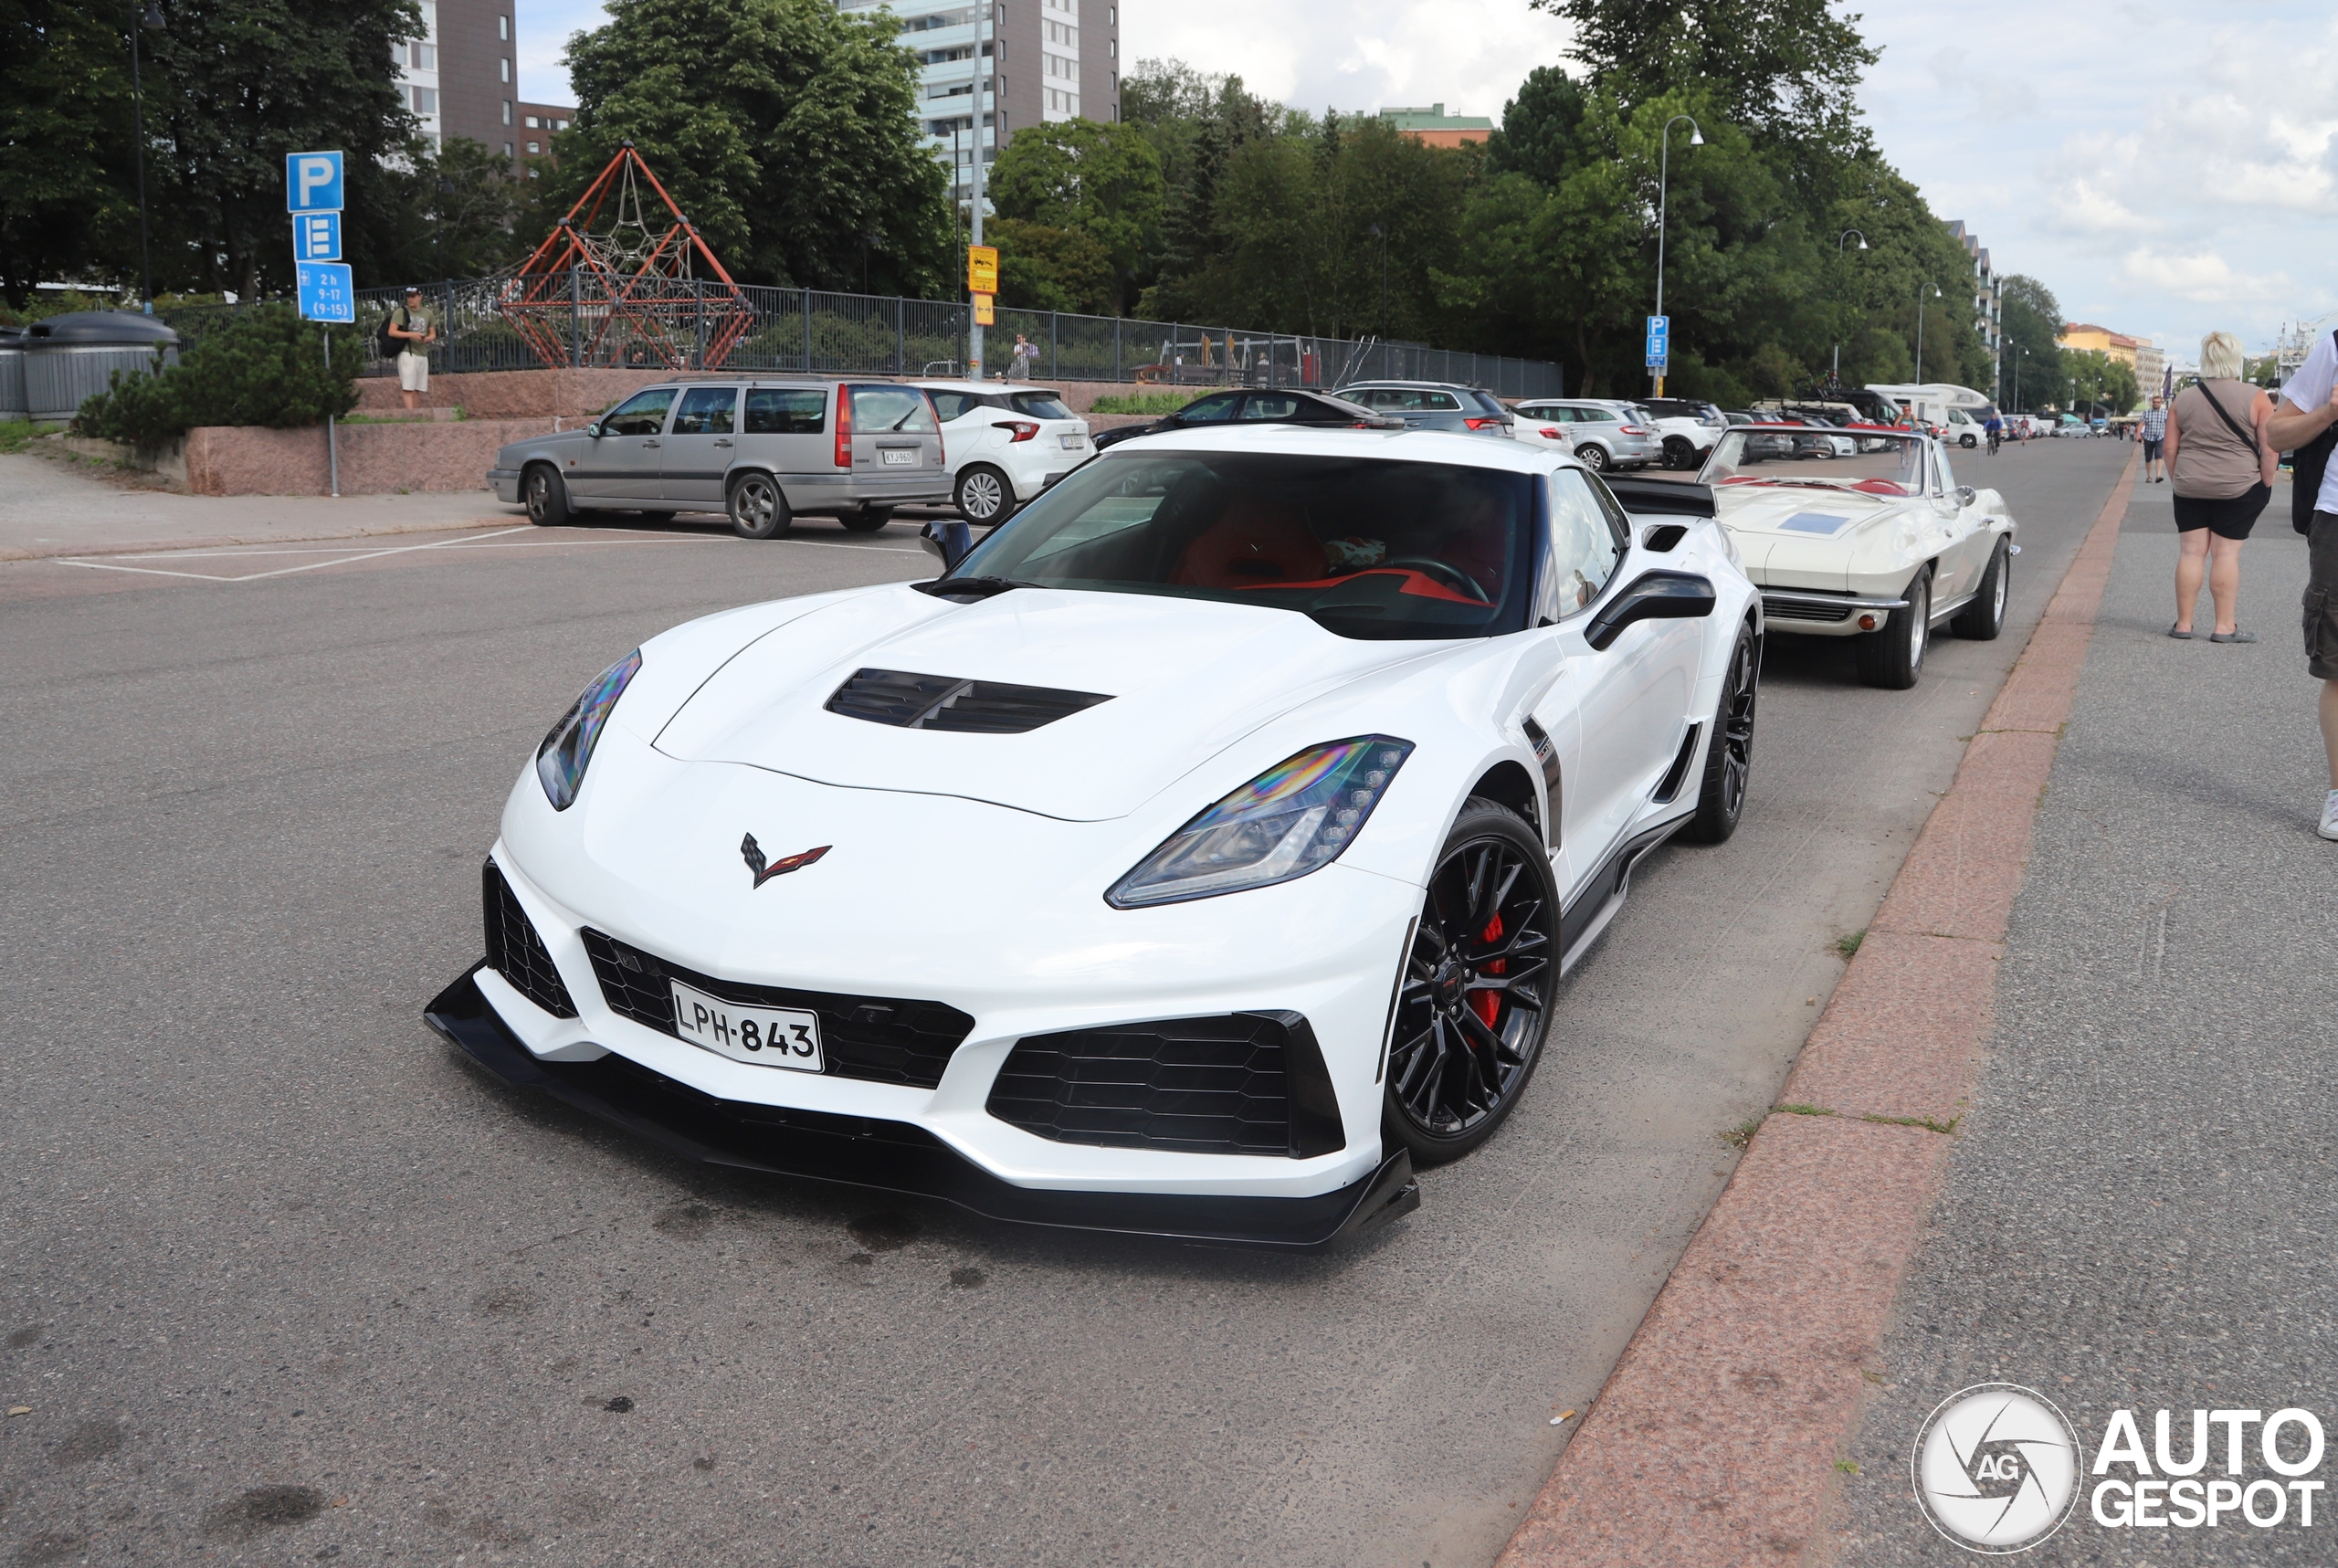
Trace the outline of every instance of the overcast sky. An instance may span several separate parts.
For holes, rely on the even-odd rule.
[[[1863,29],[1885,52],[1861,96],[1885,156],[1919,185],[1940,217],[1965,219],[2004,272],[2029,272],[2051,287],[2070,316],[2158,341],[2188,362],[2204,331],[2232,329],[2259,349],[2288,321],[2338,312],[2338,8],[2326,0],[2139,0],[1980,7],[1866,0]],[[1448,111],[1496,117],[1531,68],[1564,58],[1568,30],[1522,0],[1120,0],[1124,61],[1176,57],[1203,70],[1238,72],[1257,91],[1312,110],[1446,102]],[[535,100],[572,101],[558,58],[568,33],[599,23],[599,0],[517,0],[522,91]]]

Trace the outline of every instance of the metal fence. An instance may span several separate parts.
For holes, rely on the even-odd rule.
[[[1054,382],[1104,382],[1192,387],[1238,384],[1336,387],[1366,379],[1429,380],[1473,384],[1511,398],[1564,395],[1563,367],[1547,362],[1436,349],[1416,343],[1266,332],[1223,326],[1001,308],[985,331],[985,373]],[[632,329],[602,275],[578,270],[569,277],[567,311],[531,312],[577,367],[660,368],[677,343],[686,369],[943,377],[964,373],[973,310],[964,303],[757,286],[743,286],[754,324],[713,367],[705,364],[710,322],[704,310],[693,336],[688,298],[666,304],[667,328],[655,338]],[[429,355],[434,374],[544,369],[542,360],[500,310],[508,279],[447,281],[425,289],[427,307],[440,318],[442,336]],[[395,365],[380,354],[379,328],[400,290],[361,291],[356,323],[369,343],[368,374],[394,374]],[[204,307],[171,313],[171,323],[192,342],[235,307]],[[1035,349],[1024,372],[1012,355],[1018,335]],[[700,298],[721,298],[723,285],[700,283]]]

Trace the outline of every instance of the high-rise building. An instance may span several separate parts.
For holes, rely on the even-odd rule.
[[[919,127],[936,156],[953,164],[961,198],[972,185],[971,160],[978,144],[986,163],[1023,127],[1078,118],[1113,122],[1120,118],[1117,0],[837,0],[847,13],[889,9],[903,23],[900,43],[916,56],[920,66]]]
[[[2002,374],[2003,334],[2002,319],[2003,303],[1999,279],[1994,270],[1990,253],[1962,221],[1951,221],[1946,225],[1951,235],[1964,248],[1973,268],[1972,298],[1975,327],[1998,374]]]
[[[394,55],[408,104],[420,121],[424,137],[434,148],[457,136],[478,141],[511,160],[516,175],[525,164],[525,114],[566,121],[574,110],[521,103],[517,78],[516,30],[512,0],[419,0],[425,32],[423,39],[397,46]]]

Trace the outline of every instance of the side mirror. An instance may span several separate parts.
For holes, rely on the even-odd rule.
[[[1594,650],[1605,650],[1631,625],[1646,620],[1663,618],[1699,618],[1711,616],[1716,605],[1716,593],[1710,580],[1699,574],[1669,571],[1653,571],[1642,575],[1619,594],[1594,616],[1585,632],[1585,640]]]
[[[591,438],[595,439],[601,438],[605,433],[601,425],[596,421],[586,426],[582,432]]]
[[[1954,491],[1955,498],[1961,507],[1968,507],[1973,505],[1975,500],[1975,489],[1969,485],[1959,485]]]
[[[928,521],[918,536],[919,545],[941,563],[945,572],[953,568],[972,548],[971,527],[960,519],[942,519]]]

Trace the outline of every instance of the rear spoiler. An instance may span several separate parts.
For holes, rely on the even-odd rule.
[[[1716,515],[1713,489],[1709,485],[1607,474],[1602,476],[1610,490],[1628,512],[1680,515],[1711,518]]]

